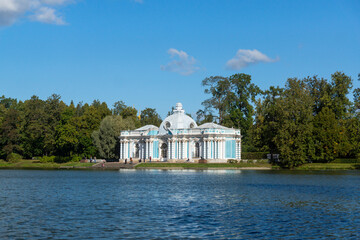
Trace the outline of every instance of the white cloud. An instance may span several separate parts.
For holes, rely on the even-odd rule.
[[[194,57],[190,56],[185,52],[181,50],[180,51],[176,49],[172,48],[171,47],[168,51],[168,55],[169,54],[171,59],[175,59],[171,61],[166,65],[162,65],[160,66],[161,70],[166,71],[176,72],[181,74],[184,75],[189,75],[200,69],[200,68],[196,66],[196,61]]]
[[[35,14],[31,16],[31,19],[36,21],[50,24],[54,24],[61,25],[65,24],[64,20],[60,17],[56,15],[55,9],[47,7],[42,7],[38,9]]]
[[[28,18],[32,20],[50,24],[54,24],[61,25],[65,23],[62,17],[57,14],[57,8],[76,0],[0,0],[0,26],[4,26],[12,24],[21,18]]]
[[[275,62],[279,60],[279,58],[273,59],[270,58],[256,49],[252,50],[246,49],[239,49],[234,57],[228,61],[227,60],[226,67],[229,69],[234,70],[238,70],[246,67],[250,65],[256,64],[262,62]]]

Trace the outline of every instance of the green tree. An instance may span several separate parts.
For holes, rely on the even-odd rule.
[[[20,154],[22,150],[21,145],[21,138],[20,131],[21,123],[21,119],[20,115],[18,111],[14,109],[9,109],[5,115],[2,123],[0,127],[0,157],[7,158],[5,157],[12,153],[16,153]]]
[[[330,83],[325,79],[315,76],[311,78],[309,77],[305,79],[304,80],[306,84],[307,89],[310,91],[310,95],[312,96],[313,100],[313,109],[314,115],[315,115],[321,112],[322,108],[331,106],[332,87]]]
[[[335,72],[335,73],[331,75],[332,81],[331,80],[332,89],[331,93],[332,105],[331,107],[335,114],[337,120],[338,119],[344,119],[348,117],[349,109],[350,111],[351,102],[347,96],[352,87],[352,79],[348,76],[341,72]]]
[[[251,129],[251,137],[252,145],[262,151],[270,151],[271,154],[275,154],[279,153],[276,142],[275,143],[276,136],[280,133],[281,129],[281,118],[283,114],[282,102],[284,89],[282,88],[272,86],[263,93],[263,100],[259,99],[256,103],[256,107],[255,122]]]
[[[204,110],[200,109],[196,112],[196,117],[197,115],[196,119],[197,125],[199,125],[209,122],[214,122],[214,118],[215,119],[211,111],[207,111],[209,110],[205,108]]]
[[[199,112],[199,116],[203,115],[206,110],[211,113],[214,108],[218,113],[218,122],[223,125],[229,127],[240,128],[246,144],[247,137],[247,133],[253,123],[254,109],[252,105],[255,101],[255,98],[261,91],[255,84],[251,83],[251,76],[246,74],[240,73],[242,74],[236,74],[229,77],[224,77],[218,76],[206,78],[202,81],[202,85],[205,87],[205,93],[212,95],[202,103],[205,108],[204,112]]]
[[[121,130],[130,129],[134,129],[135,125],[131,118],[124,119],[120,116],[116,115],[114,116],[108,116],[104,118],[101,122],[99,130],[94,131],[92,134],[92,138],[95,145],[100,156],[107,159],[119,158],[119,153],[118,140]]]
[[[335,159],[337,155],[337,152],[339,148],[339,139],[340,129],[334,112],[328,107],[324,107],[318,115],[314,119],[314,129],[313,133],[314,137],[315,155],[314,161],[319,162],[329,162]]]
[[[313,105],[312,98],[309,91],[305,86],[305,82],[294,78],[288,79],[284,93],[284,97],[278,102],[278,107],[281,109],[279,119],[279,126],[280,130],[275,138],[275,143],[280,154],[281,162],[282,167],[291,168],[301,165],[307,160],[312,159],[314,152],[314,148],[312,138],[312,131],[313,127],[312,123],[313,117]]]
[[[44,143],[45,133],[47,126],[46,127],[47,120],[45,110],[45,102],[36,96],[32,96],[31,99],[25,101],[23,107],[24,123],[22,127],[22,143],[25,157],[30,158],[34,156],[41,156],[45,155],[44,148]]]
[[[60,122],[56,129],[56,151],[57,155],[62,156],[69,156],[73,155],[78,147],[79,139],[79,133],[76,128],[76,124],[74,124],[75,114],[76,116],[76,110],[73,101],[69,106],[65,108],[60,117]]]
[[[155,111],[157,110],[153,108],[146,108],[141,112],[140,117],[140,122],[141,126],[150,125],[160,126],[162,119],[161,119],[159,114]]]
[[[120,115],[123,110],[127,107],[125,103],[122,101],[118,101],[116,102],[115,102],[113,106],[114,108],[112,110],[113,115]]]
[[[137,115],[137,110],[135,108],[131,107],[126,107],[120,114],[121,117],[125,119],[130,118],[134,123],[136,127],[141,127],[140,122]]]
[[[225,116],[228,112],[230,103],[233,97],[233,94],[231,90],[231,83],[229,78],[218,76],[210,76],[212,77],[205,78],[202,82],[202,86],[206,87],[204,91],[206,94],[210,94],[211,96],[209,99],[205,100],[202,104],[207,110],[212,109],[216,109],[218,113],[219,124],[223,124]]]
[[[46,116],[45,115],[44,138],[44,151],[46,155],[54,155],[56,152],[56,129],[57,129],[60,122],[62,113],[66,107],[66,104],[61,101],[60,99],[61,99],[60,95],[54,94],[53,94],[46,100],[45,104],[44,109]]]

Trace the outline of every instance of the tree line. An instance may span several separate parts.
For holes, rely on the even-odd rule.
[[[118,157],[118,150],[116,146],[120,130],[133,129],[149,124],[160,125],[161,119],[155,109],[149,108],[144,109],[139,116],[137,111],[134,107],[128,106],[122,101],[116,102],[110,110],[106,103],[95,100],[90,104],[80,102],[76,105],[72,102],[68,105],[64,103],[59,95],[54,94],[45,100],[41,100],[38,96],[33,96],[29,99],[23,102],[16,99],[10,98],[4,96],[0,97],[0,159],[8,159],[11,154],[18,154],[25,158],[30,158],[42,156],[85,157],[97,156],[107,158],[114,158]]]
[[[202,81],[205,91],[210,97],[203,102],[204,109],[199,110],[197,114],[197,122],[215,121],[227,127],[241,128],[242,134],[242,151],[249,152],[268,152],[272,154],[279,154],[281,166],[288,168],[296,167],[307,162],[330,162],[337,158],[360,158],[360,89],[356,88],[352,92],[353,80],[343,72],[335,72],[329,80],[315,76],[302,79],[294,78],[288,78],[284,87],[272,86],[266,90],[262,90],[251,81],[251,76],[246,74],[236,74],[229,77],[216,76],[207,78]],[[353,101],[348,98],[352,93]]]
[[[264,91],[253,83],[250,75],[242,73],[227,77],[213,76],[203,79],[202,84],[209,98],[202,102],[203,108],[196,112],[196,120],[199,125],[205,122],[215,122],[225,126],[242,129],[242,152],[266,152],[280,155],[280,165],[290,168],[309,162],[330,162],[337,158],[360,158],[360,88],[353,89],[353,79],[341,72],[335,72],[329,80],[315,76],[301,79],[288,78],[284,87],[272,86]],[[90,104],[81,102],[76,105],[72,102],[68,105],[64,103],[59,95],[54,94],[45,100],[33,96],[24,102],[4,96],[0,97],[0,159],[6,159],[12,154],[18,154],[26,158],[41,156],[87,157],[96,156],[103,158],[119,158],[118,137],[121,130],[134,129],[150,124],[159,126],[162,120],[154,108],[146,108],[139,114],[135,108],[127,105],[122,101],[115,102],[110,109],[106,103],[95,100]],[[348,97],[353,95],[353,101]]]

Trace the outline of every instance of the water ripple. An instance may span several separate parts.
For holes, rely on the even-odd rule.
[[[0,239],[123,239],[130,238],[153,239],[175,238],[240,239],[277,239],[281,238],[294,239],[314,238],[319,239],[360,238],[358,231],[360,227],[360,175],[356,172],[321,172],[317,173],[281,171],[157,171],[124,171],[116,172],[98,171],[41,171],[1,170],[0,178]]]

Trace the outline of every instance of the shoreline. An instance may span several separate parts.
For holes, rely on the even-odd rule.
[[[323,171],[346,170],[360,170],[360,164],[356,163],[312,163],[303,165],[293,169],[283,169],[277,166],[273,166],[267,163],[259,163],[261,164],[251,163],[232,164],[224,163],[208,163],[204,164],[192,163],[160,163],[162,162],[144,163],[124,164],[117,162],[108,162],[103,165],[102,163],[94,164],[96,163],[80,163],[76,162],[62,163],[41,163],[30,160],[24,160],[16,163],[0,162],[0,170],[4,169],[21,170],[91,170],[89,171],[98,170],[105,170],[118,171],[122,169],[143,170],[217,170],[279,170],[302,171]]]
[[[137,167],[136,170],[146,170],[150,169],[165,170],[276,170],[270,167],[206,167],[208,168],[204,167]]]

